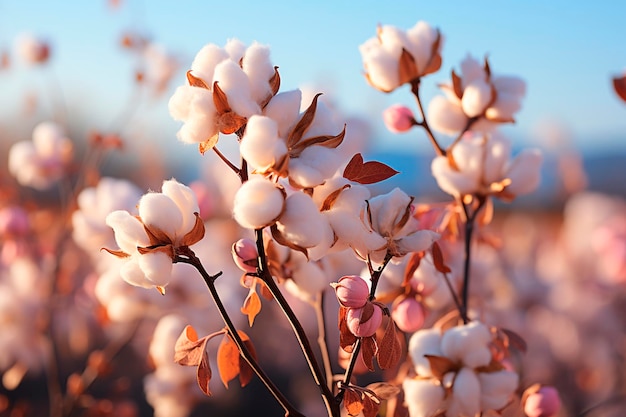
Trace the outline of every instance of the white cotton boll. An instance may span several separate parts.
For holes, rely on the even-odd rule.
[[[214,77],[222,91],[226,94],[229,106],[237,114],[244,117],[248,117],[261,112],[258,104],[251,98],[250,81],[239,65],[235,62],[227,59],[216,66]]]
[[[239,63],[242,58],[243,58],[246,51],[246,46],[243,42],[236,38],[228,39],[223,49],[228,53],[229,59],[234,62]]]
[[[465,114],[469,117],[474,117],[481,116],[485,111],[492,98],[492,94],[491,85],[484,80],[480,79],[477,79],[465,87],[461,101],[462,108]]]
[[[139,201],[142,194],[141,190],[133,183],[125,179],[118,179],[110,177],[102,177],[95,188],[89,188],[80,193],[78,197],[78,204],[80,208],[87,208],[91,210],[98,211],[98,217],[104,220],[105,215],[101,217],[102,214],[107,214],[118,209],[124,209],[130,211],[135,210],[137,202]],[[89,189],[95,190],[96,194],[95,199],[92,197],[87,197],[87,201],[81,202],[81,194]]]
[[[478,377],[481,387],[481,408],[483,411],[490,410],[498,410],[507,405],[518,386],[519,380],[517,373],[506,370],[487,373],[478,373]]]
[[[314,262],[306,262],[299,265],[299,267],[292,272],[292,279],[299,289],[305,293],[310,297],[314,297],[319,293],[325,290],[329,287],[331,280],[323,270]]]
[[[168,102],[168,110],[173,119],[181,121],[186,119],[189,117],[190,107],[190,103],[194,95],[194,89],[198,88],[187,85],[183,85],[178,87],[177,87]]]
[[[137,257],[133,257],[125,262],[120,269],[120,275],[122,279],[131,285],[148,289],[148,288],[152,288],[156,285],[153,282],[147,279],[145,274],[139,265]]]
[[[476,80],[486,80],[486,74],[483,65],[477,60],[468,54],[464,60],[460,63],[461,71],[461,76],[463,84],[462,87],[464,88],[471,83]]]
[[[435,381],[431,379],[426,380],[422,379],[405,378],[402,385],[404,393],[404,401],[408,409],[410,417],[430,417],[434,415],[436,411],[441,408],[445,395],[445,389]]]
[[[325,256],[332,250],[334,252],[344,248],[336,245],[335,236],[334,232],[327,218],[322,215],[324,219],[320,224],[319,223],[322,236],[320,242],[315,245],[314,247],[308,248],[308,253],[309,259],[313,261],[322,259]]]
[[[377,88],[383,91],[391,91],[399,86],[398,65],[399,65],[398,58],[400,57],[390,53],[381,45],[377,37],[370,39],[361,45],[359,47],[363,62],[364,67],[370,82]]]
[[[486,184],[491,184],[502,180],[506,164],[508,164],[511,153],[511,142],[502,135],[494,134],[487,141],[483,171],[483,182]]]
[[[178,338],[187,324],[183,317],[175,314],[170,314],[161,318],[158,322],[154,330],[152,338],[149,347],[149,354],[154,363],[157,367],[171,365],[174,361],[174,346]]]
[[[541,180],[541,166],[543,159],[540,149],[525,149],[517,155],[507,170],[507,177],[511,180],[511,184],[505,188],[506,192],[516,196],[531,193],[537,188]]]
[[[521,109],[521,102],[518,96],[504,92],[498,92],[496,100],[485,112],[485,117],[490,120],[503,121],[514,121],[513,115]]]
[[[141,199],[138,205],[138,212],[144,225],[157,229],[163,232],[171,239],[175,239],[180,232],[184,220],[179,208],[173,200],[165,194],[152,192],[144,195]]]
[[[36,172],[37,154],[34,146],[31,141],[21,141],[13,144],[9,150],[8,161],[8,167],[9,171],[17,180],[21,185],[27,185],[33,182],[33,178],[36,178]]]
[[[341,162],[339,155],[332,149],[321,146],[311,146],[302,151],[299,157],[290,159],[289,173],[289,177],[297,184],[305,188],[314,187],[321,184],[327,179],[333,177]]]
[[[126,295],[114,295],[110,300],[105,303],[103,303],[106,308],[107,318],[116,323],[130,323],[138,319],[144,318],[146,316],[145,305],[139,302],[135,299]],[[125,282],[124,285],[128,285]]]
[[[383,25],[378,32],[378,38],[383,47],[389,54],[394,55],[396,59],[400,58],[402,48],[407,44],[407,38],[405,32],[394,26],[390,25]]]
[[[233,210],[234,218],[242,227],[252,229],[259,229],[274,224],[284,209],[285,199],[282,191],[274,184],[270,181],[262,177],[252,177],[240,187],[235,196]]]
[[[39,156],[46,159],[51,158],[57,159],[60,157],[67,147],[71,146],[71,142],[66,138],[63,129],[57,124],[53,122],[42,122],[34,128],[32,136],[33,142]]]
[[[441,350],[445,356],[455,361],[462,361],[466,367],[474,368],[488,365],[491,360],[491,352],[488,345],[491,341],[491,334],[486,325],[477,321],[473,321],[465,325],[454,327],[447,330],[443,335],[441,341]]]
[[[228,58],[228,54],[225,50],[214,44],[207,44],[197,53],[191,65],[191,69],[192,73],[195,77],[200,78],[210,87],[212,87],[213,81],[213,74],[217,64]]]
[[[479,186],[478,179],[476,176],[470,175],[464,172],[455,170],[451,167],[448,159],[444,156],[439,156],[434,158],[431,164],[431,172],[441,190],[453,196],[458,196],[466,194],[471,194],[478,190]]]
[[[377,196],[369,200],[369,206],[372,217],[373,228],[380,234],[384,236],[395,236],[395,227],[405,214],[409,204],[411,203],[411,198],[400,189],[396,187],[390,192],[386,194]]]
[[[128,254],[133,254],[138,246],[145,247],[150,245],[150,241],[143,225],[139,220],[126,211],[122,210],[116,210],[108,215],[105,220],[106,224],[113,229],[116,242],[121,250]]]
[[[287,148],[285,143],[278,135],[278,127],[275,121],[268,117],[256,115],[253,115],[248,121],[244,135],[241,141],[240,150],[242,157],[256,170],[263,171],[275,165],[275,163],[287,153]]]
[[[154,286],[165,287],[170,281],[172,273],[172,259],[168,254],[158,251],[154,251],[149,253],[143,254],[138,256],[138,264],[148,280],[152,282]]]
[[[419,230],[403,238],[398,241],[398,251],[401,253],[419,252],[430,248],[433,243],[440,238],[440,234],[430,230]]]
[[[306,248],[312,247],[320,243],[324,235],[326,219],[318,210],[312,199],[306,194],[302,192],[297,192],[287,197],[285,204],[285,209],[277,224],[279,230],[287,240],[299,246]]]
[[[408,352],[415,367],[416,374],[421,377],[432,377],[432,372],[429,361],[423,356],[429,354],[427,355],[443,356],[440,345],[441,345],[441,330],[434,328],[418,330],[410,337],[408,347]]]
[[[218,131],[213,119],[205,116],[199,116],[187,120],[181,127],[177,133],[177,138],[182,142],[190,144],[202,143],[212,138],[212,142],[209,144],[209,148],[215,145],[218,139],[217,137]]]
[[[193,229],[196,222],[196,217],[193,213],[199,213],[199,206],[194,192],[187,186],[178,182],[174,179],[163,181],[162,188],[162,193],[170,198],[177,206],[182,216],[182,222],[180,227],[178,230],[178,237],[180,238]]]
[[[287,137],[288,132],[297,121],[300,111],[300,105],[302,97],[302,93],[299,89],[280,93],[274,96],[264,110],[264,114],[276,122],[278,127],[278,136],[283,137]]]
[[[462,417],[473,417],[481,411],[480,406],[480,382],[474,371],[464,366],[456,375],[452,391],[452,396],[447,410],[446,415]]]
[[[467,123],[468,119],[461,107],[461,106],[447,99],[443,96],[436,96],[429,102],[428,109],[428,118],[430,127],[442,133],[452,135],[464,129]]]
[[[411,54],[416,62],[419,74],[423,74],[429,61],[432,56],[432,48],[437,36],[437,31],[424,21],[418,21],[415,26],[406,31],[406,35],[408,39],[407,49]],[[442,43],[441,41],[437,52],[441,50]]]
[[[271,93],[269,81],[275,73],[274,67],[270,60],[270,50],[268,46],[254,42],[245,52],[242,62],[242,67],[250,80],[251,84],[251,94],[253,99],[258,102],[262,101]]]
[[[341,133],[344,127],[344,122],[336,117],[336,113],[326,104],[324,100],[318,100],[317,103],[315,115],[313,121],[306,131],[305,138],[320,136],[335,136]],[[300,105],[308,107],[310,103],[303,103]]]

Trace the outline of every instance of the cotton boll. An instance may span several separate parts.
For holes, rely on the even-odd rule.
[[[255,42],[248,47],[242,61],[242,68],[250,80],[251,86],[251,94],[253,99],[258,102],[262,101],[271,93],[269,81],[275,73],[274,67],[270,60],[270,48]]]
[[[290,178],[294,180],[296,184],[306,188],[311,187],[315,187],[334,175],[341,162],[336,152],[332,149],[321,146],[310,146],[303,151],[298,158],[292,158],[290,162],[289,171]]]
[[[277,224],[278,228],[287,240],[299,246],[307,248],[317,245],[321,240],[325,229],[324,224],[326,220],[320,213],[312,200],[307,194],[300,192],[296,192],[287,198],[284,212],[281,216]]]
[[[170,314],[161,318],[155,327],[149,349],[149,355],[157,367],[172,364],[174,357],[174,345],[185,327],[186,323],[182,317],[174,314]]]
[[[138,256],[138,264],[148,280],[152,282],[154,287],[155,286],[165,287],[170,281],[172,272],[172,259],[168,254],[158,251],[154,251],[149,253],[143,254]]]
[[[480,386],[480,382],[474,371],[464,366],[456,375],[452,391],[452,396],[446,414],[452,416],[473,417],[481,411],[480,406],[480,398],[481,393]]]
[[[502,180],[506,164],[508,163],[511,153],[511,144],[506,138],[501,135],[493,134],[487,142],[483,172],[483,181],[485,184],[489,184],[500,181]]]
[[[302,94],[301,90],[290,90],[292,91],[282,92],[274,96],[265,108],[264,110],[264,114],[276,122],[278,127],[278,136],[283,137],[287,137],[288,132],[295,123],[299,116]]]
[[[492,78],[492,82],[499,94],[502,92],[516,96],[520,98],[525,95],[526,91],[526,84],[524,80],[520,78],[512,76],[496,76]]]
[[[398,68],[398,57],[391,54],[382,46],[377,38],[372,38],[361,45],[359,49],[362,56],[364,66],[369,81],[373,86],[382,91],[392,91],[399,85]]]
[[[444,333],[441,340],[441,350],[445,356],[453,360],[461,360],[467,367],[474,368],[488,365],[491,360],[491,352],[488,345],[491,341],[491,335],[486,325],[477,321],[473,321],[468,324],[451,328]]]
[[[511,180],[511,184],[506,188],[506,192],[516,195],[520,195],[527,194],[535,190],[539,185],[541,177],[541,164],[543,159],[541,151],[537,149],[529,149],[521,151],[511,164],[507,171],[507,177]]]
[[[58,158],[64,151],[65,147],[71,146],[71,144],[65,136],[63,129],[57,124],[53,122],[42,122],[35,127],[32,135],[32,139],[39,156],[43,158]]]
[[[252,229],[259,229],[273,224],[278,218],[284,210],[285,200],[283,193],[276,185],[262,177],[253,177],[242,185],[235,195],[233,212],[235,219],[242,227]]]
[[[310,297],[314,297],[319,293],[327,289],[330,283],[330,279],[325,272],[319,266],[316,262],[304,262],[298,266],[298,268],[293,271],[292,279],[299,289],[305,293]]]
[[[254,168],[260,171],[263,171],[273,166],[287,153],[287,148],[285,143],[282,139],[278,137],[278,125],[269,117],[254,115],[248,121],[244,136],[241,141],[240,150],[242,157]]]
[[[140,287],[148,289],[154,287],[155,283],[147,279],[146,275],[140,267],[137,258],[132,259],[128,260],[121,266],[120,271],[120,275],[122,279],[131,285]],[[171,265],[171,259],[170,262]]]
[[[468,85],[475,80],[486,80],[486,75],[483,67],[480,62],[468,54],[464,60],[460,63],[461,71],[461,75],[463,83],[463,89]]]
[[[260,108],[256,102],[252,100],[250,88],[250,81],[239,65],[235,61],[227,60],[220,63],[216,66],[214,76],[219,86],[226,95],[230,106],[234,112],[243,117],[249,117],[260,112]]]
[[[191,65],[191,71],[194,76],[202,79],[207,85],[211,86],[213,82],[213,74],[217,64],[227,59],[228,59],[228,54],[225,50],[214,44],[207,44],[197,53]]]
[[[469,117],[476,117],[482,115],[492,99],[492,93],[491,86],[485,81],[481,79],[477,79],[471,83],[464,89],[461,101],[463,112]]]
[[[430,417],[436,413],[441,407],[445,397],[445,389],[435,381],[422,379],[406,378],[403,382],[402,387],[404,391],[404,401],[408,408],[410,417]]]
[[[434,328],[423,329],[416,332],[409,338],[408,351],[414,365],[416,373],[421,377],[432,377],[432,373],[429,361],[423,355],[429,355],[442,356],[442,352],[440,347],[441,341],[441,330]]]
[[[182,217],[182,223],[178,232],[178,237],[181,237],[188,232],[192,230],[196,222],[196,217],[193,213],[199,213],[199,209],[197,200],[195,194],[191,188],[178,182],[174,179],[164,181],[162,185],[162,193],[170,198],[177,205]]]
[[[507,405],[518,386],[519,378],[516,372],[505,370],[487,373],[478,373],[478,377],[480,381],[481,389],[481,410],[498,410]]]
[[[408,43],[407,48],[413,57],[416,63],[418,69],[418,73],[423,74],[429,61],[431,60],[433,51],[432,52],[433,46],[437,38],[437,30],[433,28],[425,21],[418,21],[413,28],[409,29],[406,34],[408,39]],[[441,51],[443,41],[440,39],[438,51],[437,52]]]
[[[227,40],[227,42],[224,47],[224,49],[227,53],[230,60],[234,62],[239,63],[243,59],[246,52],[246,46],[243,42],[236,38],[232,38]]]
[[[442,133],[452,135],[464,129],[468,120],[460,105],[449,100],[442,96],[435,96],[430,100],[428,107],[428,118],[430,127]]]
[[[409,235],[404,237],[397,242],[397,251],[404,254],[414,252],[418,252],[426,250],[431,247],[434,241],[439,240],[440,234],[429,230],[419,230]]]
[[[128,254],[134,253],[138,246],[145,247],[149,246],[150,242],[143,225],[139,220],[126,211],[122,210],[118,210],[109,214],[105,220],[106,224],[114,230],[115,239],[117,244],[120,249]]]
[[[148,193],[143,196],[138,204],[139,215],[146,226],[157,229],[163,232],[172,239],[175,238],[183,223],[183,217],[179,208],[171,198],[164,194],[160,193]]]

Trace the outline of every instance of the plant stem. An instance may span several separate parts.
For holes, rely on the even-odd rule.
[[[476,216],[486,201],[484,197],[476,196],[478,203],[471,213],[467,204],[460,199],[460,203],[462,207],[464,216],[465,224],[464,247],[464,259],[463,282],[461,302],[463,309],[461,314],[465,324],[468,322],[469,298],[470,271],[471,255],[471,246],[472,238]]]
[[[421,79],[417,78],[411,82],[411,90],[416,99],[420,113],[422,118],[422,122],[417,122],[417,124],[424,128],[430,141],[436,152],[438,156],[445,156],[446,152],[439,144],[434,135],[426,119],[425,112],[423,106],[422,101],[419,94]]]
[[[206,284],[223,321],[227,327],[230,336],[237,346],[242,356],[251,367],[270,392],[283,408],[286,412],[286,416],[293,417],[304,417],[289,401],[274,384],[260,366],[239,335],[236,327],[230,318],[221,300],[214,283],[215,279],[221,274],[221,272],[213,276],[209,275],[199,259],[192,250],[187,247],[180,249],[182,256],[177,255],[173,262],[186,263],[196,268],[202,277]]]
[[[289,322],[296,337],[307,362],[314,380],[320,391],[324,401],[329,416],[339,417],[339,407],[335,403],[333,394],[327,384],[325,371],[320,367],[305,331],[300,322],[280,290],[269,271],[263,241],[263,229],[255,229],[255,235],[257,248],[259,259],[258,264],[259,272],[258,270],[259,277],[265,284],[283,312]]]
[[[327,291],[321,291],[317,296],[314,302],[312,303],[316,314],[316,319],[318,327],[318,336],[317,340],[320,350],[326,376],[327,387],[332,390],[332,384],[333,376],[326,336],[326,325],[327,325],[324,314],[325,296]]]

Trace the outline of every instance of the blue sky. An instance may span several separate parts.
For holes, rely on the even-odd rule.
[[[511,1],[492,0],[469,2],[447,0],[433,1],[266,1],[152,1],[122,0],[119,9],[111,10],[106,0],[66,1],[0,0],[0,47],[9,47],[18,33],[29,32],[50,39],[53,45],[52,71],[58,80],[68,102],[81,102],[80,108],[98,124],[110,121],[129,96],[133,61],[118,45],[120,33],[131,28],[140,30],[183,57],[184,65],[188,66],[196,52],[206,43],[224,44],[232,36],[250,44],[254,40],[270,45],[273,62],[280,67],[283,91],[312,83],[331,96],[346,113],[366,116],[374,122],[376,145],[383,148],[429,150],[426,140],[416,133],[394,136],[384,131],[379,114],[384,108],[397,102],[415,106],[407,88],[388,94],[381,93],[368,86],[363,77],[359,45],[374,35],[378,24],[390,24],[406,30],[422,19],[439,28],[445,37],[442,71],[423,80],[425,101],[437,93],[436,83],[448,81],[450,72],[469,53],[477,57],[488,55],[493,72],[520,76],[527,81],[528,91],[515,125],[506,129],[517,140],[539,144],[543,141],[541,127],[549,120],[562,125],[570,132],[573,145],[586,152],[626,147],[626,107],[611,91],[611,77],[626,70],[626,26],[622,23],[626,12],[626,2],[602,3],[539,0]],[[0,127],[12,118],[19,95],[27,88],[44,88],[47,75],[18,67],[0,74]],[[178,124],[172,121],[167,111],[166,98],[151,107],[151,120],[165,140],[173,139]],[[182,70],[172,87],[183,82],[184,74]]]

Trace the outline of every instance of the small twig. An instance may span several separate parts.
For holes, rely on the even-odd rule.
[[[173,262],[186,263],[196,268],[202,277],[210,293],[222,319],[227,327],[230,336],[237,346],[242,356],[251,367],[270,392],[283,408],[289,417],[304,417],[289,401],[282,393],[260,366],[241,338],[235,326],[227,312],[216,289],[214,281],[221,273],[211,276],[206,270],[200,260],[191,249],[185,248],[181,251],[184,256],[177,255]]]
[[[320,350],[326,377],[327,387],[332,391],[332,384],[333,374],[328,347],[326,334],[327,334],[326,328],[327,324],[324,314],[325,296],[327,291],[320,291],[312,304],[316,314],[318,329],[318,336],[317,340]]]
[[[212,149],[221,160],[234,172],[239,176],[241,177],[241,174],[243,170],[237,167],[223,154],[218,150],[216,146],[215,145]]]
[[[411,82],[411,90],[416,99],[418,106],[422,119],[422,121],[418,122],[416,120],[416,124],[420,126],[425,130],[430,141],[438,156],[445,156],[446,152],[439,144],[434,135],[427,121],[421,98],[420,97],[419,91],[421,80],[419,77]]]

